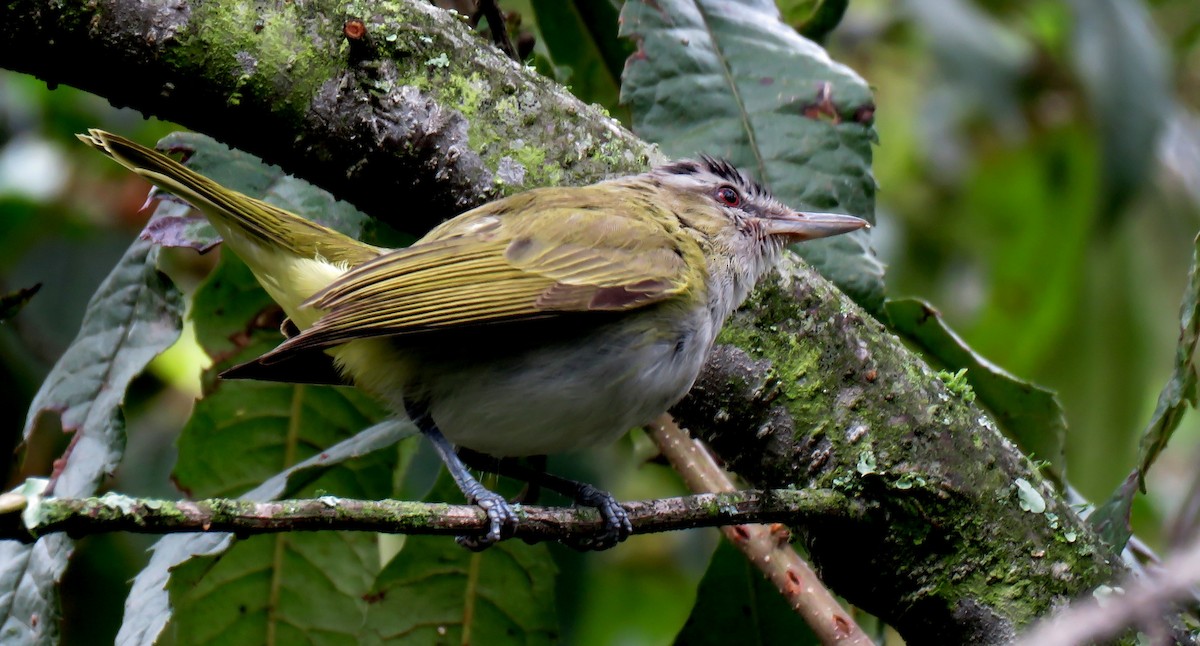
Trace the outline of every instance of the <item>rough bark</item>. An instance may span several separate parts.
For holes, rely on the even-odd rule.
[[[403,229],[419,231],[438,219],[502,193],[548,184],[591,182],[606,174],[643,170],[656,156],[652,148],[470,34],[458,20],[416,1],[268,3],[179,1],[163,5],[122,1],[47,3],[19,0],[0,6],[0,64],[57,83],[74,84],[145,112],[183,123],[284,166]],[[807,528],[802,537],[826,580],[838,593],[896,626],[910,643],[1002,643],[1054,605],[1088,593],[1120,569],[1100,543],[980,409],[949,390],[917,356],[814,272],[797,262],[782,269],[787,282],[767,286],[731,323],[694,392],[673,411],[684,425],[709,441],[734,470],[761,487],[819,487],[847,494],[868,507],[867,519],[832,520]],[[342,29],[352,17],[363,20],[366,36],[349,40]],[[1045,512],[1027,511],[1031,490],[1046,500]]]
[[[866,516],[797,528],[823,580],[838,593],[895,626],[910,643],[1004,644],[1033,619],[1109,580],[1121,566],[1011,442],[1004,438],[984,411],[950,388],[894,335],[797,260],[781,268],[784,279],[767,283],[733,318],[693,391],[671,411],[679,422],[710,443],[730,468],[760,487],[826,487],[869,505]],[[1028,511],[1030,497],[1017,482],[1028,482],[1047,505],[1042,512]]]

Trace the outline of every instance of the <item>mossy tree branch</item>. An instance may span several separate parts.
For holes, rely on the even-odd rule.
[[[323,1],[309,3],[66,1],[55,4],[18,0],[0,6],[0,66],[96,92],[115,102],[182,123],[280,164],[402,229],[413,231],[497,195],[546,184],[591,182],[605,175],[642,170],[657,159],[653,149],[562,89],[522,68],[471,34],[457,19],[414,0],[375,3]],[[781,270],[787,281],[767,286],[731,323],[692,395],[672,411],[684,426],[708,440],[733,469],[760,487],[823,487],[856,498],[870,513],[809,526],[801,533],[821,574],[838,593],[896,626],[911,643],[1003,643],[1056,604],[1087,593],[1120,569],[1106,549],[978,407],[948,389],[917,356],[808,267],[795,263]],[[366,34],[352,39],[343,27],[352,18],[362,19]]]

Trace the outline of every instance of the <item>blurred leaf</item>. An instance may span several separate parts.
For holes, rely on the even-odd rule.
[[[572,71],[566,82],[575,96],[588,103],[598,103],[624,123],[629,123],[628,109],[619,104],[620,78],[626,58],[634,49],[628,42],[619,38],[617,32],[620,3],[616,0],[531,0],[530,4],[538,24],[550,26],[540,34],[554,65],[569,67]]]
[[[974,3],[961,0],[906,0],[903,4],[904,10],[912,16],[916,27],[926,34],[938,65],[951,86],[955,90],[954,103],[968,103],[987,113],[992,119],[1010,131],[1024,129],[1019,83],[1032,64],[1034,52],[1030,44],[1019,35],[992,18]]]
[[[1074,12],[1073,63],[1083,87],[1103,145],[1101,186],[1103,197],[1100,206],[1101,221],[1110,226],[1117,220],[1130,197],[1144,185],[1153,169],[1158,140],[1166,119],[1173,107],[1167,57],[1144,3],[1137,0],[1070,0]]]
[[[1065,451],[1066,422],[1062,408],[1053,392],[1017,378],[980,356],[946,325],[939,312],[927,303],[916,299],[893,299],[886,302],[886,310],[893,329],[917,345],[928,355],[952,371],[967,369],[966,376],[980,403],[992,413],[1004,433],[1027,454],[1050,463],[1051,475],[1060,480],[1065,477]]]
[[[427,536],[408,536],[399,554],[383,569],[370,592],[365,631],[379,643],[394,644],[553,644],[559,641],[554,588],[556,569],[545,545],[529,545],[514,541],[504,541],[482,552],[469,552],[447,537]],[[427,499],[444,501],[458,494],[449,474],[444,473]]]
[[[187,166],[226,187],[265,201],[356,238],[362,237],[364,228],[370,219],[347,203],[336,199],[329,193],[305,181],[286,174],[278,167],[266,164],[257,157],[226,146],[207,136],[189,132],[175,132],[160,140],[156,147],[169,153],[183,153]],[[221,240],[207,221],[175,198],[160,202],[144,234],[162,246],[193,248],[204,252]]]
[[[1188,406],[1197,407],[1197,369],[1194,362],[1194,358],[1200,331],[1200,237],[1196,238],[1193,260],[1179,314],[1180,331],[1176,349],[1173,374],[1161,392],[1154,412],[1139,444],[1139,465],[1138,472],[1139,488],[1145,493],[1145,476],[1163,450],[1175,430]]]
[[[251,341],[251,335],[259,328],[266,328],[263,343],[282,342],[283,336],[270,325],[275,321],[259,320],[265,318],[264,313],[274,311],[282,312],[257,281],[247,266],[232,253],[221,256],[216,267],[193,296],[192,312],[203,312],[209,324],[195,326],[196,341],[214,361],[226,359],[228,354],[238,352]]]
[[[181,296],[169,279],[156,268],[158,249],[150,243],[137,239],[93,295],[76,339],[58,361],[34,399],[27,417],[24,436],[28,439],[44,413],[57,413],[64,431],[75,435],[54,476],[53,494],[62,497],[84,497],[94,493],[104,475],[116,469],[125,448],[125,425],[121,406],[130,382],[161,352],[179,336]],[[0,551],[5,576],[0,579],[1,641],[35,643],[57,640],[59,609],[56,588],[74,546],[66,535],[56,534],[27,547],[6,541]]]
[[[1167,130],[1162,137],[1159,154],[1164,174],[1172,180],[1177,189],[1187,193],[1194,204],[1200,206],[1200,116],[1182,107],[1177,107],[1167,124]],[[1200,32],[1200,21],[1196,27]]]
[[[1036,374],[1049,355],[1065,343],[1077,342],[1071,318],[1083,298],[1089,243],[1093,238],[1095,199],[1097,193],[1095,147],[1084,128],[1071,127],[1043,133],[1020,148],[998,150],[979,158],[966,185],[966,193],[950,209],[962,221],[943,215],[946,220],[934,226],[962,226],[957,251],[984,265],[980,269],[986,277],[985,302],[963,334],[983,356],[1001,358],[1006,369],[1017,374]]]
[[[659,144],[671,157],[689,157],[702,152],[725,158],[765,182],[779,199],[798,209],[845,212],[874,220],[875,183],[871,173],[874,103],[867,83],[850,69],[831,60],[825,51],[781,22],[774,3],[763,0],[733,2],[718,0],[638,0],[627,2],[622,10],[621,35],[637,41],[638,49],[630,58],[623,77],[622,100],[632,109],[634,129],[641,137]],[[865,308],[878,314],[883,302],[883,268],[871,250],[867,231],[801,244],[798,251]]]
[[[1138,473],[1135,469],[1122,483],[1108,501],[1093,511],[1087,518],[1087,522],[1095,533],[1102,538],[1109,547],[1113,556],[1119,556],[1123,551],[1132,534],[1130,519],[1133,500],[1137,492]]]
[[[16,316],[19,312],[41,288],[42,284],[38,283],[31,287],[25,288],[21,288],[0,295],[0,323],[8,320]]]
[[[226,384],[200,401],[178,441],[180,454],[174,473],[178,485],[194,497],[232,496],[243,493],[296,462],[321,454],[325,449],[355,434],[383,417],[382,411],[365,395],[351,388],[246,381],[234,385]],[[336,479],[362,487],[374,481],[392,482],[390,466],[383,463],[356,462]]]
[[[721,540],[698,589],[696,602],[689,617],[674,643],[689,646],[720,645],[742,643],[758,644],[763,646],[816,644],[820,643],[806,623],[789,605],[778,589],[727,540]]]
[[[849,4],[849,0],[778,0],[778,4],[784,21],[793,26],[804,37],[820,43],[841,21]]]

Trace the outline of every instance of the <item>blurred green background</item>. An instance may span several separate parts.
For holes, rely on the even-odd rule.
[[[1068,478],[1088,499],[1104,500],[1135,464],[1137,440],[1171,371],[1180,299],[1200,218],[1200,6],[1193,0],[1018,0],[862,0],[851,3],[839,27],[825,38],[831,56],[857,70],[876,89],[878,215],[874,246],[887,265],[889,296],[920,296],[934,304],[975,349],[1002,368],[1058,391],[1068,416]],[[18,463],[16,450],[28,405],[41,380],[74,336],[89,296],[145,222],[145,183],[76,143],[73,133],[98,126],[149,144],[176,128],[70,88],[52,89],[32,78],[0,71],[0,294],[41,283],[41,290],[18,316],[0,324],[0,442],[14,457],[3,464],[7,488],[30,474],[46,473],[67,438],[44,437]],[[628,548],[582,559],[561,552],[560,598],[570,644],[669,643],[686,618],[715,540],[715,532],[690,532],[633,539]],[[170,480],[175,438],[190,412],[204,358],[187,336],[137,381],[127,404],[130,444],[123,467],[109,486],[134,495],[178,496]],[[67,642],[94,643],[96,634],[115,633],[128,580],[142,565],[147,539],[115,535],[84,540],[66,578]],[[587,57],[552,39],[561,20],[584,20],[599,34],[615,34],[614,1],[575,2],[596,8],[592,14],[563,13],[547,2],[524,0],[500,5],[521,15],[519,30],[536,66],[621,118],[611,65],[582,64]],[[1149,494],[1135,504],[1135,530],[1155,548],[1165,549],[1198,526],[1200,427],[1190,413],[1148,479]],[[586,460],[619,497],[660,497],[682,491],[664,467],[640,464],[648,449],[636,438]],[[215,258],[177,250],[166,255],[170,273],[187,292],[203,277]],[[815,2],[780,1],[788,20],[802,25]]]

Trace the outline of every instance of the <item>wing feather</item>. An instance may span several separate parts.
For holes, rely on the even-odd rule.
[[[677,219],[648,200],[612,211],[604,205],[611,201],[594,187],[528,193],[481,207],[445,224],[411,247],[387,253],[354,268],[304,303],[326,312],[312,327],[289,339],[267,357],[334,345],[358,338],[403,335],[518,320],[552,317],[574,312],[627,310],[666,300],[688,289],[690,273],[685,258],[702,258],[697,242],[682,232]],[[509,201],[544,199],[552,201],[539,208],[515,208]]]

